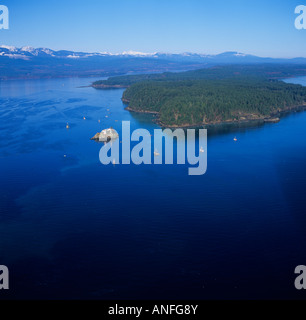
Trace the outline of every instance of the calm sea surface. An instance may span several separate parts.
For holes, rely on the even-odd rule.
[[[90,84],[95,79],[55,79],[0,82],[0,265],[8,265],[10,272],[10,291],[0,291],[0,298],[85,299],[184,298],[188,299],[245,298],[305,298],[306,294],[294,289],[295,266],[306,263],[306,112],[296,112],[282,118],[280,123],[249,127],[221,127],[209,131],[208,144],[208,170],[204,176],[188,176],[188,165],[128,165],[103,166],[99,161],[100,144],[90,140],[95,133],[111,126],[121,132],[121,120],[131,121],[131,129],[146,128],[151,132],[158,127],[150,116],[127,112],[120,99],[124,90],[97,90],[82,86]],[[305,77],[289,81],[306,85]],[[68,121],[70,129],[65,129]]]

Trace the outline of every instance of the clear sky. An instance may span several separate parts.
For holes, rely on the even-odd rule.
[[[0,30],[0,44],[19,46],[48,47],[56,50],[63,49],[96,52],[106,51],[115,53],[129,50],[145,52],[194,52],[212,54],[228,51],[237,51],[261,56],[284,57],[306,56],[306,30],[295,30],[294,23],[296,17],[294,10],[297,5],[306,4],[306,0],[201,0],[57,0],[0,0],[0,4],[8,6],[10,13],[10,30]]]

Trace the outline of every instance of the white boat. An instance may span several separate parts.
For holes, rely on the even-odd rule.
[[[154,152],[154,156],[159,156],[160,155],[158,151],[156,149]]]
[[[66,125],[66,129],[69,129],[70,127],[68,123]]]
[[[233,140],[234,140],[235,142],[239,140],[235,137]]]
[[[202,146],[200,149],[201,154],[202,153],[204,153],[204,150]]]

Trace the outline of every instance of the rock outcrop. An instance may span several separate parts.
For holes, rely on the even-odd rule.
[[[115,140],[120,137],[119,136],[117,132],[117,131],[112,128],[102,130],[99,134],[99,132],[95,134],[95,136],[90,139],[93,140],[101,142],[106,142],[114,140]]]

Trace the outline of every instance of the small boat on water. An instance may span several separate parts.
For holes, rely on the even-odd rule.
[[[204,150],[202,146],[200,149],[201,154],[202,153],[204,153]]]
[[[233,140],[234,140],[235,142],[239,140],[235,137]]]
[[[69,129],[70,127],[68,123],[66,125],[66,129]]]
[[[86,120],[86,117],[84,115],[83,120]]]
[[[160,155],[158,151],[156,149],[154,152],[154,156],[159,156]]]

